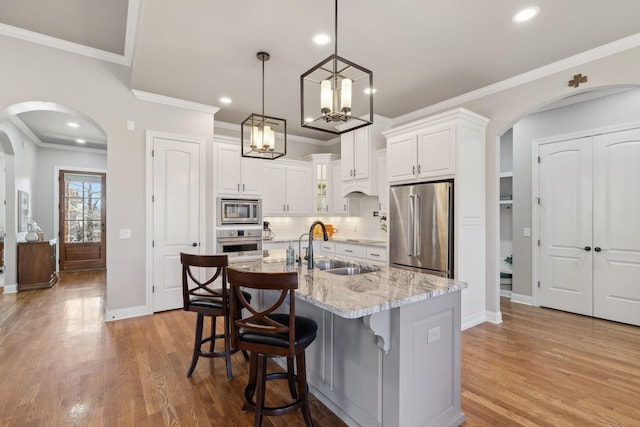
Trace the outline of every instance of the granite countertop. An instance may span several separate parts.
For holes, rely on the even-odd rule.
[[[251,271],[274,272],[297,271],[299,275],[299,285],[295,296],[300,299],[344,318],[358,318],[449,293],[460,291],[467,287],[466,283],[433,275],[405,270],[392,267],[382,267],[376,272],[346,276],[332,274],[318,269],[308,270],[306,264],[300,267],[296,264],[292,266],[285,265],[285,250],[271,250],[269,256],[259,260],[234,263],[229,267]],[[316,260],[328,258],[316,256]],[[330,259],[340,259],[338,256]]]

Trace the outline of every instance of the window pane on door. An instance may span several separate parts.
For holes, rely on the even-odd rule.
[[[102,213],[102,184],[100,176],[92,175],[70,174],[64,174],[64,219],[66,227],[64,227],[65,234],[63,237],[65,243],[75,243],[100,242],[102,237],[102,226],[103,222]]]

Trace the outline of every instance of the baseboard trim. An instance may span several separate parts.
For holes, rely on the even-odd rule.
[[[105,314],[105,322],[120,320],[130,318],[143,316],[153,314],[147,306],[138,306],[121,309],[111,310],[107,310]]]
[[[532,306],[534,305],[532,296],[514,293],[512,291],[511,296],[511,302]]]
[[[502,323],[502,318],[501,311],[495,312],[487,311],[486,313],[487,321],[491,323],[498,324]]]
[[[487,321],[486,312],[482,312],[472,315],[468,316],[462,319],[461,326],[461,330],[463,331],[470,328],[485,322]]]
[[[17,284],[6,285],[5,283],[3,290],[3,293],[6,294],[13,294],[17,293],[18,289],[18,288]]]

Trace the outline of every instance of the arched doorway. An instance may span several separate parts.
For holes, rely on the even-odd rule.
[[[640,90],[635,86],[608,86],[590,90],[547,103],[516,119],[503,135],[507,135],[511,129],[515,129],[513,141],[514,152],[513,169],[513,226],[512,230],[513,244],[514,295],[510,297],[514,301],[538,306],[538,284],[541,279],[537,271],[539,261],[536,257],[540,240],[538,218],[536,217],[538,194],[536,190],[537,179],[535,172],[537,167],[536,156],[533,144],[560,135],[572,139],[591,129],[599,129],[614,128],[626,125],[640,124],[640,114],[636,113],[640,104]],[[501,235],[498,262],[500,269],[504,269],[505,245]],[[500,218],[504,217],[504,206],[500,205]],[[504,168],[498,168],[502,173]]]
[[[17,266],[16,246],[18,241],[24,240],[24,232],[16,229],[17,207],[16,203],[18,190],[28,194],[30,202],[30,217],[37,221],[44,233],[44,240],[56,239],[58,235],[58,202],[56,197],[58,190],[56,172],[61,169],[95,170],[99,172],[106,172],[107,166],[106,154],[107,144],[107,136],[103,129],[91,117],[62,105],[51,102],[30,101],[14,104],[0,111],[0,141],[5,154],[6,171],[5,188],[6,200],[5,283],[4,292],[9,293],[18,291],[16,270]]]

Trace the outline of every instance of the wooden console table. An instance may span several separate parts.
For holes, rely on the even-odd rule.
[[[18,272],[17,279],[19,291],[51,287],[57,281],[56,266],[56,240],[50,241],[24,242],[18,242]]]

